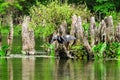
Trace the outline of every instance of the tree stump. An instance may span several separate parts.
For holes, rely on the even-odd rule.
[[[104,20],[103,19],[100,23],[99,27],[96,33],[97,35],[96,34],[97,41],[98,43],[102,42],[106,42],[106,24]],[[99,39],[98,40],[98,38],[99,38]]]
[[[33,29],[29,27],[30,17],[28,16],[23,18],[25,19],[24,20],[22,26],[22,52],[25,54],[35,54],[35,46],[34,33]]]
[[[61,44],[56,41],[53,42],[53,43],[55,46],[55,50],[56,56],[57,56],[62,59],[64,58],[65,59],[70,58],[74,58],[70,55],[69,46],[69,42]],[[65,20],[60,26],[60,29],[59,27],[58,32],[53,34],[53,36],[56,35],[62,36],[66,35],[67,31],[67,24]]]
[[[114,32],[114,28],[115,29],[113,25],[113,23],[112,16],[110,16],[106,18],[100,22],[99,27],[96,27],[95,20],[94,16],[93,18],[92,16],[90,22],[90,27],[88,31],[85,32],[84,28],[82,26],[82,21],[80,16],[73,15],[72,18],[72,22],[71,26],[70,35],[78,37],[77,38],[76,44],[79,44],[80,42],[80,46],[83,46],[87,54],[87,58],[90,59],[92,59],[94,55],[93,54],[92,48],[96,45],[102,42],[103,43],[110,43],[115,41],[120,42],[120,23],[116,28],[116,32]],[[58,46],[56,48],[57,53],[61,55],[58,56],[62,56],[64,58],[70,58],[69,54],[69,50],[67,46],[65,44],[63,45],[58,44]],[[60,26],[60,28],[58,30],[58,34],[63,35],[65,35],[67,32],[66,33],[67,29],[67,23],[63,22]],[[73,45],[73,41],[72,40],[69,44],[69,46]]]
[[[95,42],[95,29],[96,31],[95,18],[93,17],[91,17],[90,24],[90,32],[89,30],[90,36],[90,45],[93,46],[94,46]]]
[[[12,14],[13,13],[9,14],[9,18],[8,21],[9,19],[10,30],[7,38],[7,42],[9,46],[9,48],[6,53],[7,53],[8,56],[10,53],[11,53],[13,40],[14,29],[13,28],[13,21]]]
[[[72,21],[70,33],[71,36],[75,36],[76,30],[76,28],[77,16],[75,15],[72,16]],[[73,45],[74,41],[70,41],[70,42],[69,46]]]
[[[120,42],[120,22],[116,28],[115,39],[115,41]]]
[[[82,26],[82,21],[80,16],[78,16],[75,27],[76,29],[76,36],[77,40],[76,43],[78,43],[83,44],[84,32],[84,30]]]
[[[114,40],[114,28],[113,23],[112,16],[108,16],[110,17],[105,18],[106,28],[106,39],[107,43],[113,42]]]

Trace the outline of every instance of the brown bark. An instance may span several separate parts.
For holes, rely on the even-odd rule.
[[[120,42],[120,22],[119,24],[116,28],[115,39],[115,41]]]
[[[69,52],[70,52],[69,49],[69,41],[68,43],[60,44],[56,41],[53,43],[55,46],[55,51],[57,56],[61,58],[72,58],[72,57]],[[65,20],[60,26],[59,30],[58,28],[58,33],[53,34],[53,36],[57,34],[57,35],[62,36],[66,35],[67,33],[67,24]]]
[[[106,24],[104,20],[103,19],[100,23],[98,30],[99,31],[95,33],[99,35],[95,36],[100,39],[97,40],[97,42],[106,42]]]
[[[85,35],[83,39],[84,44],[83,42],[84,48],[86,50],[87,54],[87,59],[92,59],[93,54],[92,49],[92,48],[89,43],[88,38],[88,33],[85,33]]]
[[[65,20],[63,23],[62,21],[62,25],[61,23],[58,33],[63,36],[64,35],[66,35],[67,31],[67,24]]]
[[[35,49],[34,51],[35,47],[34,34],[34,30],[33,32],[32,28],[29,27],[30,17],[26,16],[28,17],[24,17],[24,20],[22,26],[22,50],[24,54],[34,54],[35,53]]]
[[[13,23],[12,12],[8,15],[9,19],[8,17],[10,28],[10,30],[7,38],[7,42],[9,46],[9,49],[7,51],[7,55],[9,55],[11,53],[13,40],[13,34],[14,32],[13,27]]]
[[[114,40],[114,28],[113,23],[112,16],[108,16],[110,17],[105,18],[106,28],[106,41],[109,42],[113,42]]]
[[[95,42],[95,29],[96,31],[95,19],[94,17],[91,17],[90,24],[90,45],[93,46],[94,46]]]
[[[76,30],[76,28],[77,16],[75,15],[72,16],[72,21],[70,33],[71,36],[75,36]],[[73,45],[74,41],[70,41],[70,45],[69,43],[70,46]]]
[[[79,43],[83,44],[84,32],[84,30],[82,26],[82,21],[80,16],[78,16],[76,24],[76,34],[77,42],[75,43]]]

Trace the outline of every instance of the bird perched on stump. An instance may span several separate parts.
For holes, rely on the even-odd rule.
[[[69,42],[73,40],[77,40],[76,39],[74,36],[68,35],[62,35],[64,36],[60,35],[56,35],[52,37],[51,43],[54,43],[52,42],[56,41],[60,44],[61,44],[65,45],[63,46],[64,50],[62,50],[63,52],[62,53],[60,53],[58,51],[57,55],[59,55],[61,59],[62,58],[66,58],[64,57],[70,58],[74,58],[73,57],[69,52]],[[63,53],[65,51],[66,54],[63,54]],[[61,52],[62,51],[60,51],[60,52]],[[65,56],[65,55],[66,55],[67,56]]]
[[[73,40],[75,40],[77,39],[73,36],[69,35],[59,36],[61,35],[56,35],[52,37],[51,43],[55,42],[53,41],[59,41],[57,42],[61,44],[69,42]]]
[[[63,51],[62,53],[57,52],[59,53],[56,54],[59,55],[61,59],[62,58],[66,58],[64,57],[71,58],[73,58],[73,55],[72,57],[70,53],[69,55],[69,42],[73,40],[77,40],[76,39],[74,36],[68,35],[56,35],[52,37],[51,43],[54,43],[52,42],[56,41],[60,44],[65,45],[63,47],[64,49],[60,51],[60,52]],[[67,53],[66,54],[62,54],[64,53],[63,52]],[[65,56],[65,55],[66,55],[67,56]]]

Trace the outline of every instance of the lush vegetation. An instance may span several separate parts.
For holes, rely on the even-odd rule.
[[[42,3],[37,2],[36,5],[32,6],[30,9],[31,22],[31,26],[33,27],[35,31],[38,35],[46,37],[53,33],[54,31],[58,29],[61,23],[65,20],[67,23],[69,27],[71,24],[71,16],[75,14],[79,15],[84,19],[88,18],[90,15],[89,9],[88,11],[86,8],[82,8],[79,6],[73,7],[73,5],[70,5],[66,3],[62,4],[61,4],[57,2],[52,2],[46,5],[40,4]]]
[[[83,26],[86,32],[87,31],[89,30],[89,21],[87,24],[86,22],[92,15],[96,17],[97,22],[101,21],[104,17],[111,15],[113,16],[113,21],[114,19],[115,27],[120,21],[120,2],[119,0],[113,1],[115,0],[64,0],[66,1],[60,0],[19,0],[9,1],[1,0],[0,3],[0,30],[2,33],[2,35],[7,35],[9,32],[9,25],[7,21],[9,14],[13,14],[14,32],[14,36],[20,36],[21,34],[21,24],[23,16],[28,15],[31,17],[31,21],[30,26],[31,27],[34,29],[36,37],[40,36],[41,37],[44,39],[45,39],[49,36],[56,30],[57,30],[62,22],[65,21],[67,22],[69,30],[70,30],[71,22],[71,16],[74,14],[81,16],[83,21]],[[120,49],[120,43],[116,42],[115,42],[107,44],[108,43],[100,43],[94,46],[92,49],[95,54],[96,58],[99,57],[118,57],[118,56],[120,53],[119,47]],[[76,55],[80,57],[82,56],[86,56],[86,51],[85,53],[83,45],[79,44],[72,47],[71,48],[74,52],[75,50],[75,55]],[[44,42],[44,44],[49,44],[46,42]],[[2,50],[0,50],[1,52],[2,54]]]

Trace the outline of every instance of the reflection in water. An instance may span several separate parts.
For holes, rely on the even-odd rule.
[[[34,80],[34,76],[35,72],[34,74],[35,64],[35,57],[31,57],[33,58],[23,58],[22,61],[22,80]]]
[[[10,58],[4,59],[6,58],[0,58],[0,80],[120,80],[120,61],[115,60],[111,61],[86,61],[68,60],[60,60],[52,58],[43,58],[29,57],[27,58]]]
[[[6,59],[2,58],[0,60],[0,80],[8,80],[8,74],[7,63]]]

